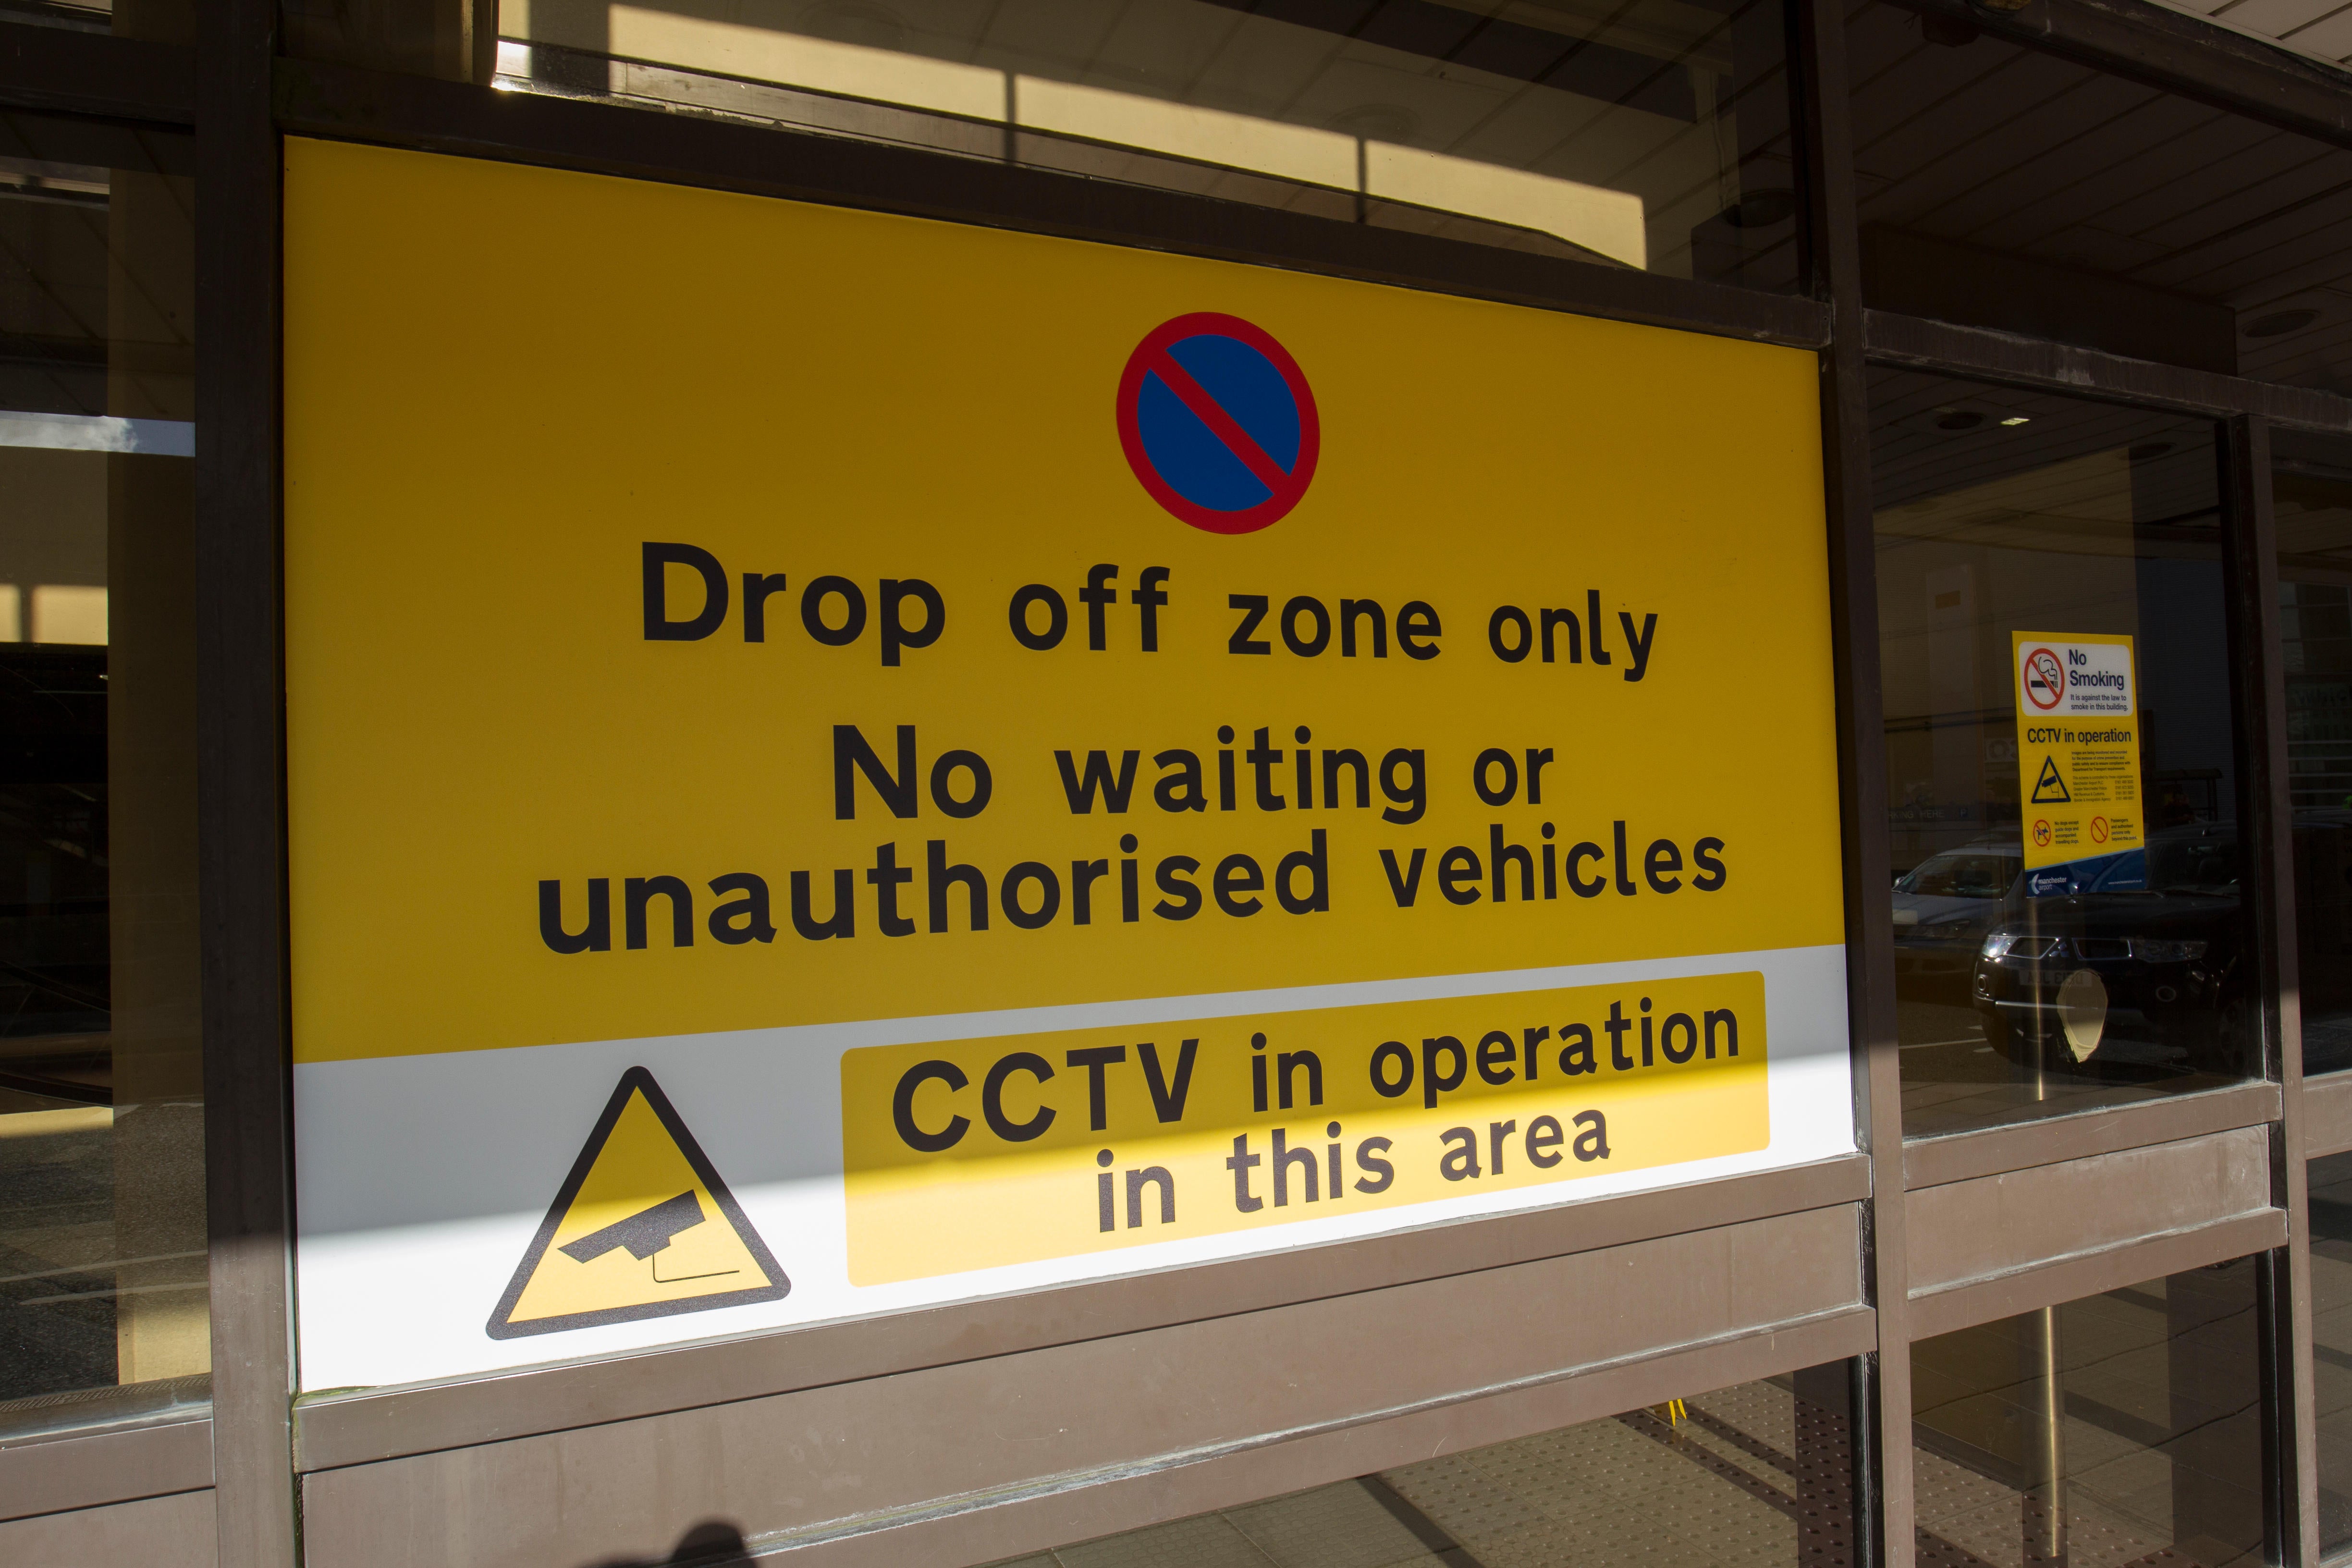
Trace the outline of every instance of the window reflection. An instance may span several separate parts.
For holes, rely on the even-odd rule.
[[[2332,1558],[2352,1543],[2352,1154],[2337,1154],[2308,1162],[2314,1378],[2320,1542],[2323,1553]]]
[[[1854,1496],[1848,1363],[1835,1363],[1399,1468],[1346,1481],[1023,1557],[997,1568],[1423,1568],[1562,1563],[1841,1567],[1852,1561]]]
[[[202,1400],[208,1366],[194,812],[192,185],[185,137],[3,112],[0,119],[0,1434],[72,1426]]]
[[[2286,705],[2289,786],[2294,812],[2294,869],[2304,1069],[2309,1075],[2352,1068],[2352,441],[2274,429],[2273,494],[2278,555],[2280,637]]]
[[[1864,293],[1874,308],[2030,334],[2174,364],[2344,392],[2352,383],[2352,153],[2251,118],[2001,39],[1965,18],[1874,0],[1846,13]]]
[[[1920,1342],[1911,1347],[1915,1412],[1913,1457],[1918,1560],[1923,1568],[2020,1568],[2041,1563],[2095,1568],[2171,1563],[2207,1568],[2255,1568],[2263,1561],[2263,1397],[2254,1260],[2243,1259],[2165,1278]]]
[[[1878,585],[1891,845],[1898,875],[1891,891],[1906,1134],[1919,1136],[2231,1082],[2252,1072],[2258,1036],[2241,901],[2235,757],[2226,647],[2216,447],[2210,425],[1907,373],[1881,370],[1872,379]],[[2011,633],[2134,637],[2144,847],[2028,870]]]
[[[0,21],[17,21],[72,31],[101,33],[181,44],[193,44],[195,28],[194,0],[0,0]]]
[[[1108,7],[1077,0],[860,0],[804,5],[772,0],[507,0],[495,6],[495,56],[479,54],[490,5],[461,0],[398,0],[357,13],[288,0],[285,34],[294,53],[686,112],[711,113],[912,145],[1634,268],[1787,291],[1797,287],[1796,201],[1780,0],[1639,0],[1596,9],[1546,0],[1346,0],[1331,5],[1171,0]]]

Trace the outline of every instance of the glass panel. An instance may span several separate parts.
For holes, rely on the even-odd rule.
[[[2258,1036],[2238,889],[2237,773],[2226,642],[2216,446],[2211,424],[1909,373],[1873,373],[1873,452],[1886,765],[1895,881],[1893,896],[1906,1133],[1918,1136],[2227,1083],[2256,1072]],[[2012,634],[2133,637],[2137,666],[2137,810],[2147,842],[2137,851],[2048,861],[2026,875],[2027,837],[2061,812],[2024,806],[2068,793],[2039,776],[2024,787]]]
[[[105,33],[180,44],[194,43],[194,0],[0,0],[0,21],[22,22],[75,31]]]
[[[1984,35],[1969,21],[1872,2],[1849,12],[1847,40],[1865,297],[1880,309],[2019,331],[2158,361],[2301,385],[2352,391],[2352,152]]]
[[[68,1426],[204,1399],[208,1371],[194,815],[192,181],[185,137],[0,112],[0,1434]]]
[[[1789,133],[1783,15],[1778,0],[1636,0],[1603,7],[1540,1],[1365,0],[1326,5],[1160,0],[1108,7],[1084,0],[894,0],[893,5],[718,0],[509,0],[496,10],[498,86],[741,118],[1021,163],[1607,264],[1784,291],[1798,287],[1797,201]],[[369,5],[286,0],[287,38],[295,52],[447,76],[487,75],[467,39],[487,40],[489,6],[459,0],[379,0]]]
[[[2289,783],[2294,810],[2294,863],[2304,1068],[2312,1075],[2352,1068],[2352,441],[2273,428],[2273,489],[2281,634],[2286,705]]]
[[[1283,1496],[1011,1560],[1001,1568],[1460,1568],[1461,1564],[1638,1563],[1649,1568],[1793,1565],[1840,1568],[1853,1560],[1853,1481],[1848,1363],[1836,1363]]]
[[[1911,1347],[1915,1415],[1913,1457],[1918,1562],[1926,1568],[2017,1568],[2042,1563],[2095,1568],[2183,1562],[2200,1568],[2258,1568],[2263,1554],[2263,1409],[2254,1261],[2249,1258],[2176,1275],[1917,1342]]]
[[[2352,1544],[2352,1154],[2338,1154],[2308,1162],[2314,1373],[2316,1417],[2319,1531],[2323,1554],[2332,1557]]]
[[[299,56],[454,80],[488,82],[495,72],[500,0],[282,0],[281,41],[288,52]],[[529,15],[529,0],[516,0],[508,6],[520,19]]]

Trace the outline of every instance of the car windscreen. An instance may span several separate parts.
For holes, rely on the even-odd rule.
[[[2240,846],[2233,833],[2205,833],[2175,837],[2158,835],[2147,845],[2147,889],[2151,891],[2205,892],[2235,890],[2240,879]]]
[[[1999,898],[2004,894],[2021,868],[2021,859],[1991,853],[1956,851],[1934,856],[1904,877],[1896,885],[1900,891],[1923,896],[1969,898]]]

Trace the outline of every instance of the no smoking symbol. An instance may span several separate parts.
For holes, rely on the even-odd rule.
[[[2032,650],[2025,658],[2022,686],[2027,700],[2043,712],[2055,709],[2063,699],[2065,691],[2064,668],[2053,651],[2044,647]]]
[[[1150,331],[1131,353],[1122,374],[1117,398],[1117,423],[1125,457],[1141,485],[1165,510],[1192,526],[1214,533],[1241,534],[1265,529],[1294,509],[1310,484],[1319,452],[1319,419],[1311,390],[1297,362],[1275,338],[1248,321],[1218,312],[1198,312],[1174,318]]]

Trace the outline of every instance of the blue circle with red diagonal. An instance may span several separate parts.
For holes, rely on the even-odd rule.
[[[1118,433],[1128,461],[1143,488],[1168,511],[1194,527],[1223,535],[1254,532],[1281,519],[1297,504],[1312,479],[1319,452],[1319,422],[1312,391],[1296,361],[1274,337],[1249,321],[1219,312],[1196,312],[1174,318],[1155,329],[1133,350],[1119,382],[1117,407]]]

